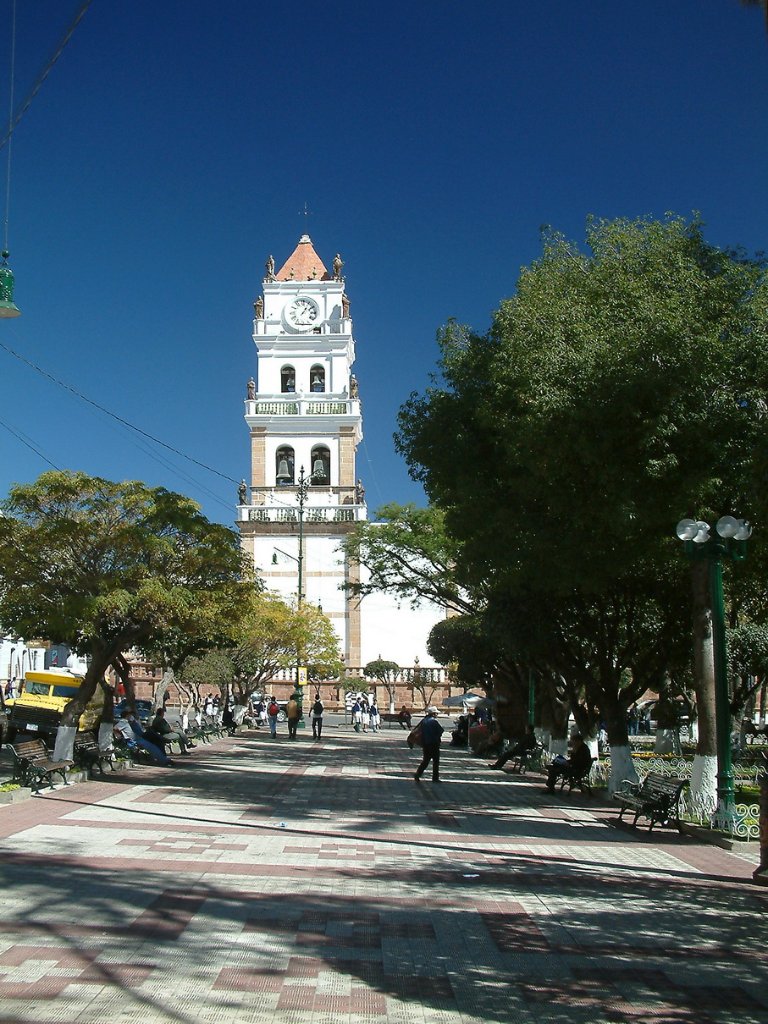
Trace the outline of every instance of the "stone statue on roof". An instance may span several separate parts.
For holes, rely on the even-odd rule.
[[[241,506],[247,504],[247,487],[246,483],[244,479],[242,479],[238,487],[238,502]]]
[[[247,396],[248,400],[254,400],[256,396],[256,384],[255,380],[251,377],[247,383]]]
[[[264,301],[263,296],[258,296],[254,303],[254,311],[256,319],[263,319],[264,313]]]
[[[355,399],[359,398],[359,393],[358,382],[354,374],[351,374],[349,383],[350,385],[350,398]]]
[[[341,258],[339,253],[337,253],[334,258],[333,263],[333,278],[336,282],[341,280],[341,272],[344,264]]]
[[[348,318],[350,311],[350,300],[346,292],[342,296],[342,314],[344,318]]]
[[[270,282],[275,280],[275,262],[273,256],[270,254],[267,259],[265,266],[266,274],[266,280]]]

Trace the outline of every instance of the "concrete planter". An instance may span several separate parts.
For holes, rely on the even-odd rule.
[[[15,790],[0,791],[0,805],[11,804],[23,801],[29,799],[33,793],[30,787],[22,787]]]

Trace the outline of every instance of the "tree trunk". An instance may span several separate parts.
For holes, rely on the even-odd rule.
[[[708,575],[708,566],[705,559],[692,563],[693,644],[694,648],[694,685],[697,701],[698,738],[691,782],[691,800],[706,813],[713,812],[717,805],[717,767],[716,710],[714,656],[711,603]]]
[[[524,736],[528,719],[528,692],[527,685],[514,671],[505,671],[501,667],[493,674],[493,692],[496,699],[496,712],[495,716],[503,738],[517,740]]]
[[[632,760],[627,728],[627,707],[619,699],[611,702],[605,715],[605,722],[610,750],[610,772],[608,782],[608,790],[611,795],[618,790],[622,781],[627,780],[635,783],[639,780]]]
[[[111,662],[113,668],[117,674],[123,686],[126,703],[135,708],[135,687],[131,675],[131,666],[120,653]]]
[[[566,754],[568,741],[568,723],[570,710],[567,703],[559,699],[551,682],[544,681],[540,691],[541,701],[542,729],[547,736],[548,750],[550,754]]]
[[[654,752],[661,754],[679,754],[681,750],[678,732],[674,729],[657,726],[657,728],[654,745]]]
[[[79,688],[76,696],[70,700],[63,710],[60,724],[57,730],[54,748],[54,760],[71,760],[73,756],[74,741],[80,716],[85,707],[92,697],[109,664],[109,659],[103,656],[93,655],[83,682]]]
[[[165,667],[163,675],[154,693],[153,701],[154,711],[164,707],[164,699],[165,695],[168,690],[170,683],[175,681],[175,675],[173,667]]]
[[[396,707],[395,701],[396,695],[395,684],[385,683],[388,695],[389,701],[389,713],[391,714],[395,713]]]

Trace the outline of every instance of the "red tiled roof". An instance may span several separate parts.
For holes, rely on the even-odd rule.
[[[297,280],[331,280],[327,269],[316,252],[309,236],[305,234],[301,237],[297,246],[276,275],[276,280],[280,281]]]

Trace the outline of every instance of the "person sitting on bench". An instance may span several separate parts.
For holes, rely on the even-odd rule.
[[[402,729],[408,729],[410,732],[412,718],[409,710],[403,705],[398,715],[398,720]]]
[[[563,776],[582,777],[589,771],[592,761],[590,750],[581,736],[577,734],[573,738],[573,748],[569,757],[557,756],[548,769],[548,778],[546,788],[549,792],[554,792],[556,779]]]
[[[525,753],[536,749],[537,743],[533,724],[528,724],[524,736],[508,750],[504,753],[494,762],[490,764],[490,768],[500,770],[511,759],[517,757],[522,757]]]
[[[469,720],[467,715],[460,715],[457,721],[456,727],[451,734],[451,745],[465,747],[467,747],[469,727]]]
[[[154,718],[149,728],[145,730],[145,737],[161,748],[167,743],[178,742],[182,754],[188,755],[188,748],[194,746],[181,730],[173,730],[165,718],[165,712],[163,708],[157,708]]]

